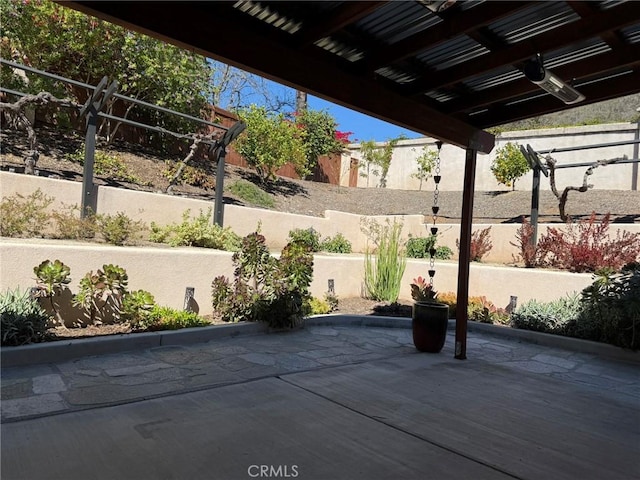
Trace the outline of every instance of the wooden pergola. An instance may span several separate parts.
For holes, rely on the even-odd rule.
[[[457,298],[455,358],[465,359],[471,230],[477,152],[490,153],[496,139],[483,128],[640,92],[640,2],[611,0],[534,2],[530,1],[434,0],[388,1],[304,1],[296,2],[239,0],[206,2],[76,1],[60,3],[94,16],[136,30],[344,106],[466,149]],[[549,91],[576,89],[585,98],[578,104],[567,104]],[[553,72],[553,80],[543,77],[543,72]]]

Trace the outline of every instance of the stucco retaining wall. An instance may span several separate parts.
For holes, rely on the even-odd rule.
[[[504,191],[511,188],[498,184],[490,168],[498,150],[509,142],[525,146],[529,144],[537,151],[633,140],[638,138],[640,126],[637,122],[609,124],[504,132],[497,135],[495,149],[489,154],[478,154],[475,181],[476,191]],[[419,179],[411,177],[417,170],[416,158],[422,153],[422,149],[437,150],[435,140],[429,137],[399,141],[394,150],[390,167],[387,176],[387,189],[419,190]],[[630,190],[640,183],[639,166],[631,163],[597,168],[589,181],[599,189]],[[619,157],[638,158],[638,146],[624,145],[551,154],[560,165],[588,162]],[[462,191],[465,156],[464,149],[450,145],[443,145],[441,152],[441,190]],[[586,167],[557,170],[557,183],[559,187],[581,182]],[[351,144],[353,151],[343,154],[340,185],[349,185],[349,169],[351,158],[360,159],[359,144]],[[533,173],[529,172],[517,181],[517,190],[531,190]],[[372,174],[367,185],[367,178],[359,176],[357,186],[374,188],[379,185],[379,178]],[[422,184],[422,190],[432,191],[435,185],[432,179]],[[543,177],[541,181],[541,189],[550,189],[549,180]]]
[[[427,236],[431,225],[425,222],[425,217],[420,215],[374,216],[369,217],[328,210],[322,218],[278,212],[264,209],[225,205],[224,225],[242,236],[255,231],[259,224],[270,248],[278,251],[286,244],[289,231],[296,228],[314,228],[323,238],[341,233],[351,242],[354,252],[364,252],[369,241],[361,229],[361,220],[381,223],[397,221],[403,224],[402,236]],[[114,187],[98,186],[97,213],[110,214],[123,212],[133,219],[143,221],[148,224],[154,222],[163,225],[181,221],[183,212],[189,208],[194,216],[213,207],[213,202],[163,194],[128,190]],[[56,199],[49,209],[58,209],[63,205],[79,205],[81,197],[81,183],[6,172],[0,172],[0,197],[4,198],[18,193],[26,197],[38,189]],[[477,230],[491,226],[490,238],[494,246],[483,260],[490,263],[511,263],[517,253],[517,248],[513,246],[518,224],[475,224],[472,229]],[[457,253],[456,241],[460,233],[460,224],[439,224],[439,244],[447,246]],[[640,233],[640,224],[615,224],[610,227],[610,233],[615,236],[616,230],[621,229],[635,233]],[[544,234],[549,225],[539,224],[538,233]],[[553,224],[554,228],[562,228],[561,224]]]
[[[77,293],[79,280],[89,271],[100,268],[107,263],[117,264],[127,270],[130,290],[142,289],[150,291],[159,304],[181,309],[184,304],[185,287],[195,287],[195,299],[201,314],[211,313],[211,281],[218,275],[233,276],[231,253],[201,248],[139,247],[119,247],[37,239],[13,239],[1,238],[0,243],[0,290],[19,287],[24,289],[35,285],[33,267],[46,259],[59,259],[71,268],[71,291]],[[543,301],[556,299],[567,293],[578,291],[591,283],[591,275],[498,266],[471,264],[470,295],[485,295],[499,306],[507,306],[510,295],[517,295],[519,302],[534,298]],[[328,280],[333,278],[337,297],[344,298],[361,295],[364,275],[364,260],[362,255],[319,254],[314,257],[314,277],[310,292],[320,298],[328,290]],[[436,262],[435,288],[440,292],[457,291],[457,263],[452,261]],[[427,276],[428,262],[423,260],[408,260],[400,294],[401,299],[410,299],[410,280],[420,275]]]

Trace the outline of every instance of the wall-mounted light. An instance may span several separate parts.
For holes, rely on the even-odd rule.
[[[541,55],[539,54],[525,65],[524,74],[530,81],[561,100],[566,104],[573,104],[578,103],[584,100],[585,96],[580,93],[550,71],[544,68]]]

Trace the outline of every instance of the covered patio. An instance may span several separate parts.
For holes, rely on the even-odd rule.
[[[26,480],[109,480],[297,478],[310,480],[473,479],[632,480],[640,475],[639,365],[632,354],[604,344],[589,354],[581,341],[567,338],[562,346],[550,346],[551,337],[526,331],[520,339],[483,331],[471,324],[468,362],[453,360],[453,330],[441,355],[420,354],[413,348],[408,320],[377,317],[343,318],[332,316],[310,320],[304,330],[270,335],[241,334],[190,345],[169,339],[161,346],[66,360],[62,358],[35,365],[2,367],[2,478]],[[36,360],[43,345],[33,345],[29,360]],[[105,339],[86,340],[105,351]]]
[[[231,2],[62,2],[67,6],[153,36],[339,104],[466,149],[457,296],[455,359],[466,359],[469,268],[475,170],[478,152],[490,153],[495,139],[485,128],[564,109],[640,92],[640,3],[609,0],[592,2],[582,1],[533,2],[444,0],[331,2],[276,2],[251,0]]]

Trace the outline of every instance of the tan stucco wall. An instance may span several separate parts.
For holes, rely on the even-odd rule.
[[[252,232],[260,225],[270,247],[278,251],[286,244],[289,231],[296,228],[314,228],[322,237],[333,236],[340,231],[352,244],[354,252],[364,252],[369,240],[361,229],[361,219],[374,220],[381,224],[395,221],[403,223],[402,236],[428,236],[430,226],[421,215],[379,216],[366,217],[334,211],[326,211],[324,217],[314,217],[284,213],[262,209],[225,205],[224,225],[242,236]],[[133,219],[164,224],[181,221],[184,210],[190,209],[194,216],[201,210],[206,212],[212,206],[211,202],[155,193],[144,192],[101,186],[98,190],[97,213],[109,213],[124,212]],[[39,188],[46,194],[56,198],[50,209],[59,208],[62,204],[78,205],[81,198],[81,184],[77,182],[57,180],[0,171],[0,197],[10,196],[16,193],[27,196]],[[513,244],[519,224],[494,224],[490,225],[476,224],[472,229],[477,230],[491,226],[490,237],[494,247],[482,261],[492,263],[511,263],[518,250]],[[439,244],[447,246],[456,254],[457,250],[456,243],[460,233],[460,224],[439,224]],[[640,234],[640,224],[612,224],[609,233],[614,236],[618,229]],[[539,234],[545,234],[549,225],[541,224],[538,229]]]
[[[140,247],[119,247],[37,239],[13,239],[1,238],[0,243],[0,291],[20,287],[25,289],[35,285],[33,267],[46,259],[59,259],[71,268],[71,291],[76,294],[80,279],[89,271],[101,268],[104,263],[112,263],[125,268],[128,274],[130,290],[143,289],[151,292],[159,304],[182,309],[186,287],[195,287],[195,299],[202,314],[211,313],[211,281],[218,275],[233,276],[231,253],[200,248]],[[519,303],[534,298],[543,301],[552,300],[571,292],[578,291],[591,283],[591,275],[476,264],[472,264],[470,271],[470,294],[485,296],[499,306],[506,306],[511,295],[517,296]],[[329,278],[334,280],[336,294],[341,298],[361,296],[364,273],[364,260],[362,255],[317,254],[314,258],[314,277],[311,287],[312,294],[320,298],[327,291]],[[455,261],[438,261],[436,265],[435,287],[440,292],[457,291],[457,265]],[[401,299],[410,299],[410,283],[414,277],[427,275],[428,260],[408,260],[400,294]]]
[[[502,191],[510,189],[497,183],[490,169],[498,149],[510,142],[525,146],[529,143],[536,151],[549,150],[555,148],[581,146],[632,140],[637,136],[639,123],[619,123],[612,124],[505,132],[497,135],[495,149],[489,154],[478,154],[474,188],[478,191]],[[431,150],[437,150],[434,139],[428,138],[399,141],[395,148],[387,178],[387,188],[394,189],[419,190],[419,180],[410,176],[417,171],[416,159],[421,153],[422,148],[426,146]],[[599,189],[631,190],[634,171],[636,182],[640,185],[640,176],[639,169],[631,164],[597,167],[589,181]],[[463,190],[463,177],[465,157],[465,151],[461,148],[444,144],[441,151],[441,190],[458,191]],[[634,144],[620,146],[555,153],[551,155],[558,161],[558,165],[580,163],[626,156],[630,159],[634,157]],[[558,170],[557,183],[559,188],[581,182],[586,167]],[[352,151],[343,155],[341,185],[348,185],[350,159],[360,157],[358,144],[351,144]],[[532,175],[530,171],[516,182],[516,189],[521,190],[531,190],[532,182]],[[435,186],[431,178],[422,187],[422,191],[432,191]],[[379,178],[372,175],[369,181],[369,187],[374,189],[379,183]],[[548,178],[542,178],[541,188],[546,190],[550,189]],[[367,187],[367,179],[359,176],[358,187]]]

